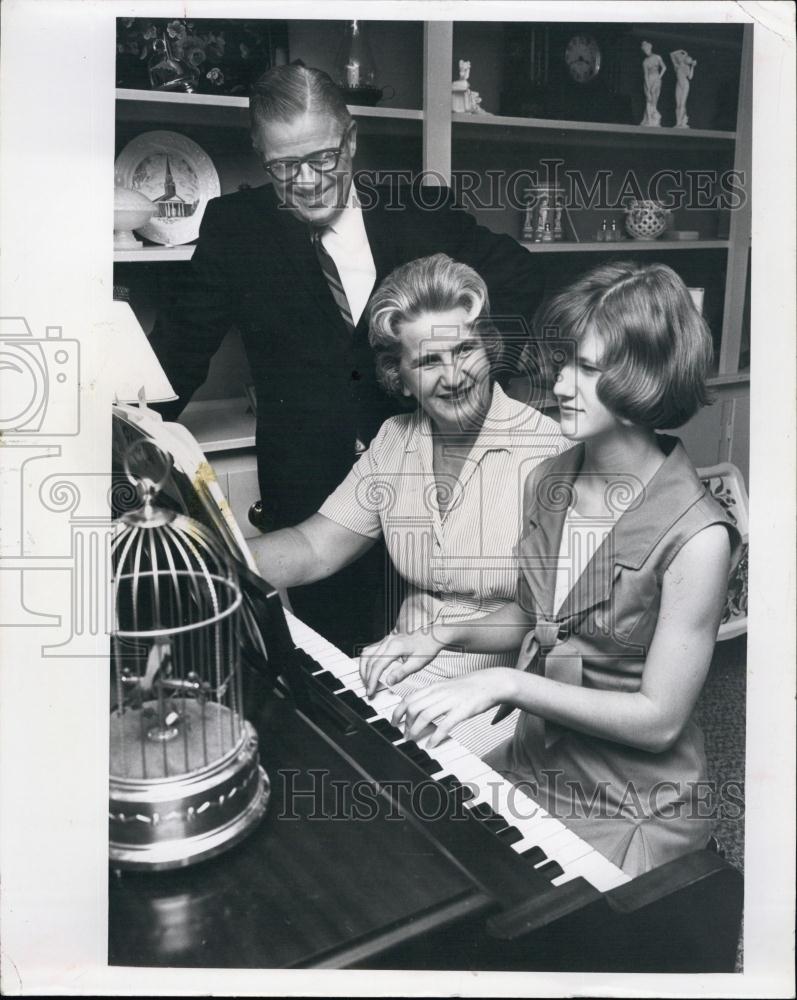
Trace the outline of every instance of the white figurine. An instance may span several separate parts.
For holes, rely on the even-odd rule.
[[[481,98],[479,94],[470,88],[469,78],[471,65],[470,61],[464,60],[459,60],[459,79],[452,83],[452,107],[454,112],[467,112],[475,114],[483,114],[487,113],[481,106]]]
[[[487,112],[481,106],[481,98],[478,92],[471,90],[466,93],[466,97],[468,105],[467,110],[474,114],[486,114]]]
[[[669,53],[676,73],[676,88],[675,92],[676,102],[676,118],[675,127],[688,128],[688,119],[686,111],[686,102],[690,87],[689,81],[692,80],[697,62],[682,49]]]
[[[661,80],[666,71],[666,65],[660,56],[652,52],[652,43],[643,40],[641,47],[645,55],[642,65],[646,106],[645,114],[640,124],[644,126],[659,126],[661,122],[661,115],[657,109],[657,104],[661,90]]]
[[[471,65],[469,61],[463,60],[459,60],[459,79],[452,83],[452,107],[454,112],[464,112],[470,110],[469,91],[470,91],[469,76]]]

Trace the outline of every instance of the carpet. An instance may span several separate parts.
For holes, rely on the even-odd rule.
[[[747,637],[743,635],[717,644],[708,677],[697,705],[697,720],[704,732],[709,778],[717,790],[714,834],[721,846],[727,861],[744,873],[744,811]],[[743,971],[743,936],[740,937],[735,971]]]

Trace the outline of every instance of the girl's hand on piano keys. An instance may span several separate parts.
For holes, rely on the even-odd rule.
[[[392,724],[397,727],[403,719],[406,738],[416,740],[425,737],[430,729],[434,730],[428,740],[428,749],[436,746],[448,737],[455,726],[465,720],[511,700],[515,691],[516,670],[508,668],[488,668],[460,678],[439,682],[408,695],[395,709],[392,718]]]
[[[434,635],[430,626],[408,633],[391,633],[378,642],[366,647],[360,657],[360,675],[369,697],[375,694],[380,678],[384,677],[385,683],[394,684],[422,668],[432,661],[444,647],[444,643]]]

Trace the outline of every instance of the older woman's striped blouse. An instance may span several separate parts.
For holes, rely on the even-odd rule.
[[[410,585],[394,628],[411,631],[434,620],[445,622],[482,616],[509,603],[516,597],[517,565],[514,551],[520,532],[525,478],[539,462],[570,447],[553,420],[507,396],[495,385],[491,406],[477,441],[469,451],[458,478],[434,477],[431,422],[421,411],[388,419],[348,476],[321,506],[320,514],[360,534],[374,538],[383,533],[394,567]],[[517,654],[466,654],[444,651],[428,666],[395,688],[403,694],[442,679],[463,676],[484,667],[514,666]],[[453,735],[479,755],[511,736],[516,713],[497,726],[490,726],[491,712],[457,726]]]

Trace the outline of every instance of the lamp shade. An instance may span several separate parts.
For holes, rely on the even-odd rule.
[[[111,321],[113,345],[109,354],[115,366],[110,374],[110,382],[117,402],[126,403],[145,401],[149,403],[176,400],[177,396],[133,311],[127,302],[114,300],[112,304]]]

